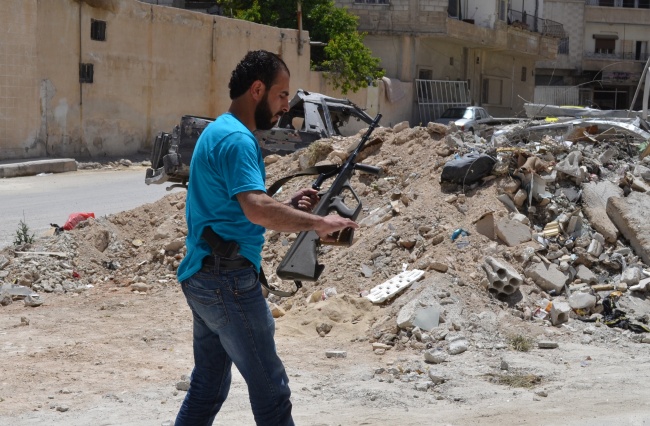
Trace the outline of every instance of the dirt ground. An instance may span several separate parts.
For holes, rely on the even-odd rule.
[[[289,299],[268,298],[278,313],[276,341],[289,376],[296,424],[310,425],[501,425],[505,424],[622,425],[650,425],[650,347],[642,334],[574,318],[556,326],[530,315],[544,298],[555,299],[527,279],[512,298],[495,297],[487,291],[481,264],[486,255],[509,261],[521,272],[523,247],[510,247],[474,232],[473,221],[486,211],[507,214],[497,198],[507,177],[502,176],[464,190],[444,191],[438,181],[441,166],[455,151],[427,129],[380,130],[364,162],[384,168],[384,177],[359,176],[351,183],[365,205],[359,221],[378,215],[377,210],[390,206],[385,217],[360,228],[351,247],[324,247],[318,260],[327,266],[322,278]],[[2,250],[1,281],[29,287],[40,295],[40,306],[27,306],[19,296],[0,308],[0,350],[4,366],[0,382],[0,425],[171,425],[184,395],[183,384],[192,367],[191,315],[175,278],[175,270],[184,253],[184,193],[175,193],[130,211],[86,221],[72,231],[41,237],[34,244]],[[442,308],[440,324],[425,337],[396,325],[401,308],[431,289]],[[254,425],[244,382],[235,371],[231,393],[215,424]],[[424,269],[424,276],[401,294],[383,304],[374,305],[363,296],[366,292],[404,270]],[[269,280],[287,286],[271,274],[296,236],[268,231],[263,257]],[[269,160],[267,182],[272,182],[310,159],[299,155]],[[618,303],[634,319],[650,313],[650,304],[643,295],[625,293]],[[354,139],[331,141],[322,153],[310,152],[317,159],[342,157]],[[470,231],[468,247],[458,247],[448,236],[459,227]],[[467,340],[467,351],[449,354],[449,344],[458,337]],[[442,363],[425,362],[424,353],[437,349],[445,356]],[[598,272],[620,278],[620,271],[592,265]],[[279,198],[310,180],[286,185]],[[327,351],[345,351],[345,358],[327,357]],[[557,348],[541,349],[538,342],[556,342]],[[327,288],[336,288],[336,295],[322,299]],[[628,265],[639,261],[629,254]]]

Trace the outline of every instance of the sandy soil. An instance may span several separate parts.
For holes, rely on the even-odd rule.
[[[301,319],[288,315],[278,320],[278,347],[290,375],[296,423],[308,425],[551,424],[641,425],[650,423],[650,357],[647,345],[627,342],[622,336],[587,345],[570,341],[574,331],[548,328],[548,336],[561,343],[557,350],[532,349],[528,352],[471,349],[443,365],[425,365],[446,378],[446,382],[424,392],[415,390],[412,382],[381,381],[373,375],[378,368],[398,367],[423,360],[418,350],[389,351],[377,357],[364,337],[363,323],[334,328],[325,338],[318,337],[311,327],[301,325]],[[151,294],[134,294],[126,289],[111,292],[98,287],[75,297],[60,295],[35,310],[16,303],[2,309],[0,324],[4,371],[0,388],[0,425],[160,425],[173,419],[185,394],[175,386],[191,368],[191,319],[182,294],[175,285],[168,285]],[[231,393],[216,424],[253,424],[243,379],[236,373]],[[491,382],[488,376],[502,374],[501,360],[507,361],[510,371],[540,376],[540,382],[532,388],[518,388]],[[351,312],[340,299],[329,299],[313,306],[315,310],[329,306],[345,315]],[[326,358],[325,351],[332,349],[347,350],[347,358]]]

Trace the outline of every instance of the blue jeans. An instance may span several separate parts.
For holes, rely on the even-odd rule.
[[[290,390],[285,369],[277,354],[274,339],[275,323],[263,295],[256,271],[251,267],[234,270],[221,270],[216,266],[202,270],[180,284],[193,314],[193,345],[195,366],[192,372],[190,386],[176,419],[175,426],[192,426],[211,425],[227,397],[231,382],[231,367],[233,362],[247,383],[250,402],[257,426],[294,425],[291,414]]]

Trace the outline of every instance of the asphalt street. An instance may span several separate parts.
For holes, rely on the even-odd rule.
[[[145,168],[138,166],[121,170],[84,170],[73,172],[0,179],[0,247],[4,247],[13,243],[21,219],[25,222],[36,236],[48,230],[51,223],[63,226],[72,212],[92,212],[98,217],[131,209],[144,204],[154,202],[169,193],[166,189],[168,185],[148,185],[144,184]]]

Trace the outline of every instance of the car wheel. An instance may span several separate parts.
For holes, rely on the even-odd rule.
[[[470,128],[468,131],[472,134],[474,135],[475,133],[474,128]]]

